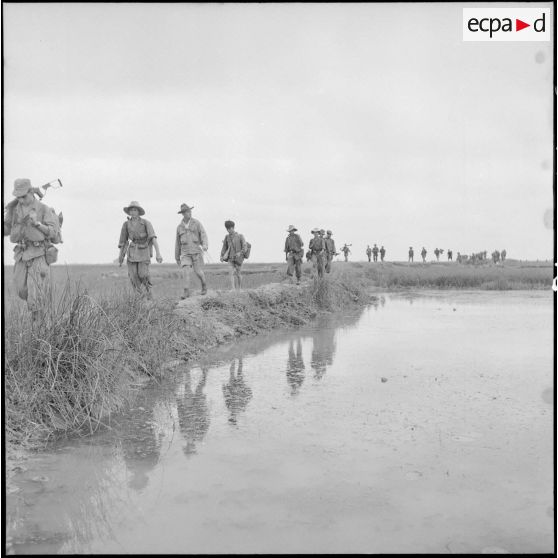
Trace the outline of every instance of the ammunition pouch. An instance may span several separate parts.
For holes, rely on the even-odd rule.
[[[50,265],[54,263],[56,263],[58,255],[58,250],[55,245],[50,245],[46,248],[45,253],[45,259],[47,264]]]

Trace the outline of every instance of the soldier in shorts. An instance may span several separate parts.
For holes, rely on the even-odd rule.
[[[207,292],[206,280],[202,269],[203,263],[203,252],[208,250],[208,242],[206,233],[202,224],[197,220],[191,217],[191,210],[194,209],[183,202],[178,213],[184,216],[177,228],[175,247],[175,259],[178,265],[182,268],[184,283],[184,291],[181,298],[184,299],[190,296],[190,275],[192,267],[201,282],[201,294],[205,295]]]

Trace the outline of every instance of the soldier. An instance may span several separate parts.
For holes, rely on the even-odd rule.
[[[348,262],[348,254],[350,254],[351,253],[348,245],[346,244],[343,245],[342,251],[344,254],[345,262]]]
[[[505,260],[506,256],[507,253],[505,249],[503,250],[502,250],[501,254],[501,258],[502,264]]]
[[[15,179],[13,195],[16,199],[16,203],[9,208],[4,218],[3,232],[4,236],[10,235],[10,241],[16,244],[14,248],[14,278],[18,296],[23,300],[27,301],[27,306],[33,321],[38,319],[40,312],[44,309],[50,289],[50,280],[49,265],[55,261],[57,250],[51,243],[55,238],[58,227],[57,217],[52,209],[35,199],[32,186],[30,180],[26,178]]]
[[[333,256],[337,254],[334,240],[332,237],[332,231],[327,229],[327,235],[325,239],[326,253],[326,260],[325,269],[326,273],[330,273]]]
[[[318,277],[323,277],[324,267],[324,262],[326,254],[325,240],[320,236],[320,229],[314,228],[311,232],[314,236],[309,243],[309,249],[312,254],[312,260],[314,271],[317,272]]]
[[[414,251],[412,247],[410,247],[408,253],[408,262],[413,262],[414,260]]]
[[[437,248],[435,248],[434,253],[437,260],[438,262],[439,260],[440,250]]]
[[[233,291],[235,288],[241,289],[241,268],[247,248],[247,244],[243,235],[235,232],[235,223],[228,219],[224,224],[228,233],[224,238],[221,252],[220,261],[224,261],[230,263],[230,271],[231,287]]]
[[[497,250],[495,250],[492,254],[492,256],[494,264],[497,264],[500,258],[500,252]]]
[[[462,258],[460,252],[457,252],[456,262],[458,263],[462,263]]]
[[[448,261],[452,261],[452,256],[453,254],[451,249],[448,249],[447,251],[447,255]]]
[[[380,249],[380,254],[381,262],[384,262],[384,258],[386,253],[386,251],[383,245],[382,245]]]
[[[201,223],[197,220],[191,217],[191,210],[194,209],[183,202],[178,213],[183,215],[183,218],[177,227],[175,246],[175,259],[178,265],[182,268],[184,283],[184,291],[181,298],[184,299],[190,296],[190,274],[192,267],[201,282],[201,294],[205,295],[207,291],[205,276],[202,269],[203,263],[203,252],[208,250],[208,242],[206,233]]]
[[[424,246],[421,251],[421,256],[424,264],[426,262],[426,258],[427,252]]]
[[[130,216],[122,225],[118,247],[120,249],[119,262],[120,267],[126,254],[128,273],[131,283],[136,293],[143,294],[143,286],[148,299],[152,299],[149,268],[154,246],[156,251],[156,262],[163,263],[157,240],[152,224],[148,220],[141,218],[146,213],[137,201],[133,201],[122,210]]]
[[[373,261],[376,262],[378,261],[378,256],[379,250],[376,244],[375,243],[372,249],[373,257]]]
[[[287,231],[289,234],[286,239],[284,250],[286,254],[286,260],[288,264],[287,271],[287,275],[292,279],[294,271],[296,274],[296,284],[300,285],[302,259],[304,254],[303,247],[303,242],[299,234],[296,233],[297,229],[293,225],[289,225]]]
[[[368,258],[368,261],[371,262],[372,249],[371,249],[369,245],[367,245],[366,254]]]

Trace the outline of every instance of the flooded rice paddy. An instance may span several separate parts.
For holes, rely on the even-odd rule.
[[[7,550],[11,553],[342,553],[428,553],[553,552],[553,321],[552,294],[542,292],[435,292],[418,295],[387,295],[359,314],[320,318],[311,328],[250,339],[214,352],[210,360],[176,368],[162,382],[143,389],[129,412],[111,418],[110,427],[90,437],[59,441],[25,459],[7,488]]]

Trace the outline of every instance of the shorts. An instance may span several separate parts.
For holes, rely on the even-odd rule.
[[[203,265],[203,258],[202,254],[182,254],[180,257],[180,267],[195,267]]]

